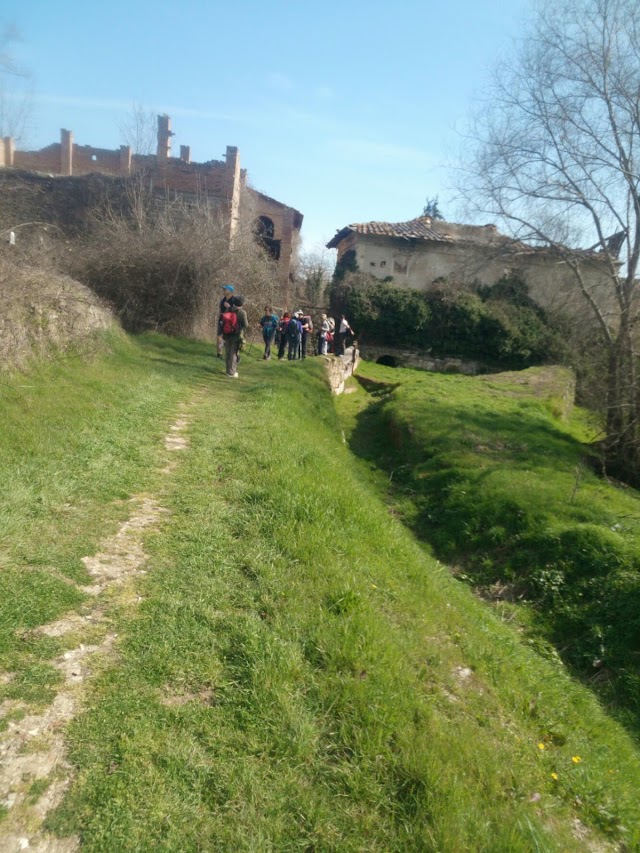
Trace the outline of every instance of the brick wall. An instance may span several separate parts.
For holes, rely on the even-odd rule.
[[[225,160],[213,160],[199,163],[191,162],[190,147],[181,145],[181,157],[171,157],[171,122],[169,116],[158,116],[158,152],[154,155],[135,155],[127,145],[113,150],[74,144],[72,131],[61,130],[61,141],[36,151],[14,151],[13,140],[4,139],[0,161],[0,220],[11,226],[25,220],[23,215],[28,207],[31,212],[30,219],[70,223],[78,228],[82,210],[86,210],[95,188],[100,185],[99,176],[110,176],[121,180],[133,173],[145,172],[157,193],[168,191],[190,198],[204,196],[220,206],[228,223],[230,244],[237,228],[243,199],[249,197],[256,216],[267,215],[274,223],[276,240],[281,241],[280,265],[282,285],[288,288],[293,250],[302,222],[302,215],[292,208],[246,186],[246,170],[241,169],[238,148],[227,146]],[[77,179],[94,175],[97,181],[86,183],[58,183],[61,175]],[[62,210],[60,199],[69,196],[70,211],[68,215]],[[37,209],[36,198],[42,207]]]

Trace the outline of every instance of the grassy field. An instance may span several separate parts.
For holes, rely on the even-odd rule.
[[[139,492],[153,494],[171,514],[147,537],[148,574],[131,582],[130,597],[114,602],[109,619],[118,636],[114,660],[91,681],[84,710],[67,731],[76,782],[47,825],[60,835],[79,833],[86,851],[218,850],[239,851],[540,851],[602,849],[623,840],[629,850],[640,848],[640,758],[632,740],[556,662],[545,659],[428,552],[379,496],[380,469],[372,474],[346,443],[318,361],[289,365],[243,359],[240,380],[228,381],[202,345],[156,338],[116,345],[112,357],[53,368],[35,396],[7,401],[0,417],[15,425],[14,446],[20,447],[18,408],[41,412],[29,420],[30,450],[14,454],[26,467],[22,486],[3,498],[3,512],[13,523],[3,541],[1,583],[37,575],[28,608],[2,610],[4,669],[27,673],[53,655],[52,641],[22,647],[16,638],[26,629],[78,605],[61,576],[82,580],[81,555],[91,553],[126,512],[122,499]],[[163,437],[179,402],[189,400],[189,445],[175,471],[161,477]],[[48,698],[42,687],[21,697],[40,704]],[[40,499],[47,510],[34,518],[28,512]]]
[[[537,368],[522,372],[475,378],[436,375],[407,370],[395,370],[365,363],[360,370],[371,393],[360,391],[341,400],[339,404],[354,452],[368,459],[375,471],[386,473],[380,484],[399,514],[457,575],[497,602],[505,618],[515,619],[529,632],[529,641],[553,659],[558,651],[576,674],[589,683],[637,737],[640,733],[640,496],[637,491],[604,479],[591,444],[595,431],[585,412],[575,408],[567,417],[561,395],[567,379],[560,369]]]

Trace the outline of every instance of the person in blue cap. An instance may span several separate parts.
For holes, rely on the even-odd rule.
[[[218,358],[223,358],[224,344],[222,329],[222,315],[230,310],[232,305],[231,300],[233,298],[234,288],[232,285],[226,284],[222,286],[223,292],[223,297],[220,302],[219,307],[219,311],[217,333],[217,352]]]

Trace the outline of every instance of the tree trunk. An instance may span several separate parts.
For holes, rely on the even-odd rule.
[[[636,487],[640,487],[640,390],[636,385],[637,359],[634,355],[630,331],[622,327],[609,354],[607,386],[606,438],[604,443],[606,468],[610,474]]]

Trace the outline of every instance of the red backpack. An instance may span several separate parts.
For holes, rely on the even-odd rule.
[[[229,311],[222,314],[222,334],[227,335],[236,334],[238,330],[238,318],[236,312]]]

